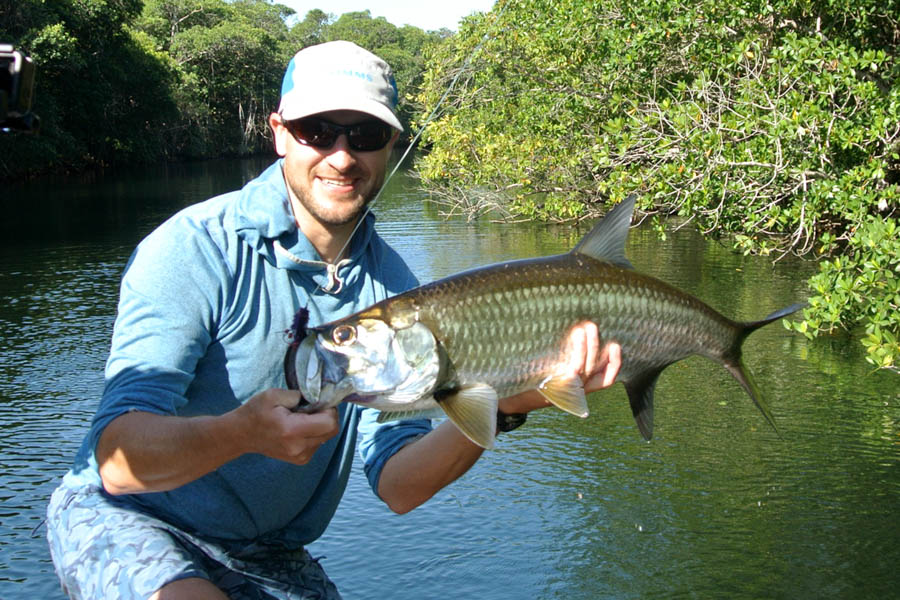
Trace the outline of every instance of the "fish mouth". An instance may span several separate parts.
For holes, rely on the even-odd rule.
[[[296,366],[296,357],[298,350],[299,344],[293,345],[293,344],[289,346],[284,359],[284,371],[287,388],[291,390],[300,390],[299,381],[297,377]]]
[[[299,348],[308,335],[310,330],[308,327],[309,317],[309,311],[305,307],[301,307],[294,316],[291,327],[287,333],[292,339],[292,343],[288,347],[284,360],[284,371],[287,388],[293,390],[300,390],[299,381],[296,370],[296,361]]]

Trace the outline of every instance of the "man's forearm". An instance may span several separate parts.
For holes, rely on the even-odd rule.
[[[420,439],[402,448],[385,463],[379,479],[378,494],[393,511],[402,514],[408,512],[425,502],[440,490],[467,472],[483,453],[483,449],[470,441],[448,420]]]
[[[233,413],[220,416],[198,417],[181,417],[160,415],[146,412],[131,412],[119,416],[106,427],[98,443],[96,454],[104,487],[108,493],[116,494],[168,491],[201,477],[244,453],[243,441]]]
[[[312,414],[295,413],[290,410],[299,400],[299,392],[274,388],[258,393],[237,408],[219,416],[180,417],[160,415],[147,412],[131,412],[119,416],[108,425],[101,435],[96,452],[101,478],[106,491],[113,494],[167,491],[195,480],[245,453],[255,453],[299,465],[308,463],[320,446],[340,431],[337,409],[331,409]]]

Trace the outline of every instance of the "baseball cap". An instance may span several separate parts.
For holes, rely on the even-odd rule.
[[[394,112],[398,101],[398,94],[391,68],[384,60],[355,44],[347,41],[333,41],[301,49],[289,62],[282,84],[279,112],[284,120],[292,120],[323,112],[337,110],[354,110],[369,114],[402,131],[403,127]]]

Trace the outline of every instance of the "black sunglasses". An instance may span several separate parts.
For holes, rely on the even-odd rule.
[[[330,148],[341,134],[346,134],[349,146],[352,150],[365,152],[379,150],[385,147],[392,137],[393,131],[391,126],[379,120],[369,120],[347,126],[336,124],[318,117],[306,117],[282,122],[298,143],[320,149]]]

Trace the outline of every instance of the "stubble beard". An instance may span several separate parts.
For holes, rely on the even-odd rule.
[[[367,207],[376,196],[383,185],[384,179],[383,174],[364,198],[352,200],[352,204],[341,202],[338,210],[333,210],[324,203],[319,201],[311,191],[300,186],[290,185],[291,190],[296,200],[309,215],[324,226],[338,227],[356,222],[364,213]]]

